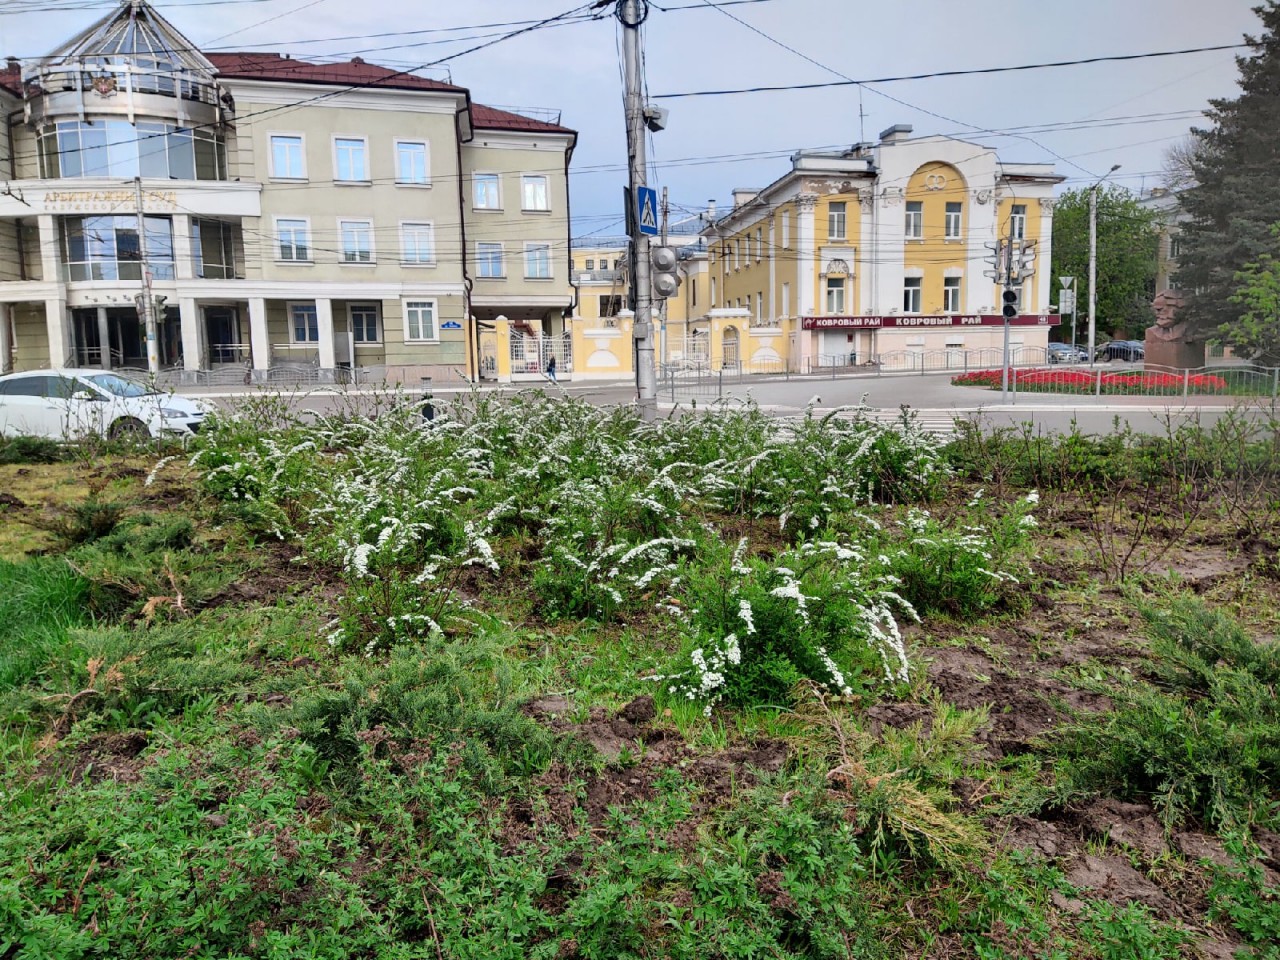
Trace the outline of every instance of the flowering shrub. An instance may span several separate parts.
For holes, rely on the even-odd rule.
[[[946,523],[923,509],[911,508],[899,525],[906,538],[895,548],[885,546],[887,566],[901,582],[901,594],[921,613],[936,611],[971,616],[993,607],[1008,598],[1026,571],[1020,551],[1037,522],[1032,512],[1040,497],[1034,491],[999,514],[980,489],[972,498],[961,515]]]
[[[915,610],[894,591],[898,582],[855,545],[828,540],[807,542],[770,560],[746,556],[747,542],[744,537],[730,556],[691,574],[681,599],[692,642],[688,670],[658,678],[672,695],[702,702],[707,715],[720,700],[739,705],[788,703],[796,683],[806,678],[824,685],[839,696],[866,691],[879,681],[890,683],[906,682],[909,668],[897,619],[900,614],[915,619]]]
[[[1140,373],[1092,373],[1083,370],[1041,369],[1011,370],[1010,383],[1020,391],[1035,392],[1061,392],[1082,393],[1096,390],[1100,376],[1102,392],[1106,394],[1181,394],[1184,390],[1197,394],[1217,394],[1227,392],[1228,382],[1217,375],[1197,374],[1184,378],[1182,374],[1144,372]],[[952,384],[962,386],[983,386],[995,389],[1002,388],[1002,370],[997,369],[971,372],[952,378]]]

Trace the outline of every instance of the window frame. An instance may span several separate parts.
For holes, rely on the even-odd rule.
[[[499,172],[473,171],[471,175],[472,183],[472,210],[479,212],[500,212],[504,209],[502,176]],[[495,206],[477,204],[478,199],[476,189],[480,182],[481,178],[485,178],[486,183],[490,177],[496,185],[496,198],[497,202]]]
[[[393,153],[395,168],[395,182],[396,186],[425,187],[432,187],[431,164],[431,150],[429,140],[423,139],[395,138],[393,142]],[[411,180],[403,179],[401,175],[401,146],[419,146],[423,148],[424,173],[424,180]]]
[[[906,240],[923,240],[923,201],[905,201],[904,236]],[[915,230],[910,229],[914,223]]]
[[[500,241],[476,241],[475,250],[476,278],[486,280],[497,280],[506,279],[507,275],[505,255],[505,244]],[[481,248],[495,248],[498,256],[497,264],[499,272],[495,274],[488,274],[481,272],[484,261],[481,254]]]
[[[944,208],[944,239],[956,241],[963,239],[963,203],[956,201],[947,201]],[[951,229],[954,222],[954,231]]]
[[[780,216],[781,222],[781,247],[785,249],[790,248],[790,222],[791,220],[789,211],[783,211]]]
[[[337,228],[339,264],[345,266],[369,267],[377,265],[376,240],[373,220],[371,218],[349,217],[336,217]],[[348,259],[347,255],[345,229],[348,224],[361,224],[367,228],[368,244],[368,260]]]
[[[828,241],[845,241],[848,237],[848,214],[846,201],[829,201],[828,206]],[[838,223],[839,228],[838,233],[835,228]]]
[[[847,303],[847,296],[848,278],[843,276],[827,276],[824,286],[824,298],[825,316],[840,316],[845,315]],[[838,293],[839,304],[837,308],[832,305],[832,293]]]
[[[919,315],[922,311],[923,277],[904,277],[903,296],[903,314],[908,315]],[[908,306],[908,297],[913,291],[915,304],[913,309]]]
[[[963,277],[943,277],[943,313],[948,314],[958,314],[963,312],[963,302],[962,298],[963,284]],[[953,307],[948,306],[949,294],[953,291],[955,303]]]
[[[402,267],[433,267],[437,266],[434,221],[418,220],[401,220],[399,224],[400,250],[400,261]],[[408,249],[406,243],[406,228],[421,228],[426,227],[429,232],[429,259],[408,259]]]
[[[440,325],[438,299],[433,297],[425,297],[423,298],[405,298],[401,300],[404,334],[404,340],[405,344],[416,343],[439,343]],[[429,304],[431,309],[431,315],[432,335],[428,337],[412,337],[411,332],[411,311],[415,306]]]
[[[308,180],[308,171],[305,134],[301,132],[271,131],[268,135],[269,179],[279,181],[302,182]],[[301,173],[297,177],[287,173],[280,173],[276,168],[276,155],[274,142],[277,138],[297,139],[299,143],[299,155],[301,163]]]
[[[353,346],[361,346],[377,345],[383,342],[383,328],[381,304],[377,301],[364,301],[360,302],[347,302],[348,319],[352,333]],[[373,311],[376,336],[373,340],[362,339],[354,334],[357,328],[355,318],[356,312],[368,310]]]
[[[543,174],[527,174],[521,173],[521,213],[548,213],[552,212],[550,192],[550,177]],[[530,181],[541,181],[543,188],[543,198],[546,205],[541,207],[527,205],[527,189]]]
[[[295,264],[314,265],[314,247],[311,242],[312,231],[310,217],[277,215],[273,219],[273,226],[275,241],[275,263],[280,264]],[[304,225],[307,257],[303,258],[294,257],[286,259],[282,254],[281,245],[280,226],[281,222],[300,223]]]
[[[371,158],[369,148],[369,137],[362,135],[351,135],[333,134],[332,141],[334,184],[343,186],[354,185],[363,186],[372,184]],[[340,176],[339,144],[344,141],[359,142],[362,146],[362,160],[365,176],[361,178],[352,177],[344,178]]]
[[[552,255],[552,243],[548,241],[525,241],[523,245],[524,279],[529,280],[549,281],[554,279],[554,263]],[[540,248],[546,250],[546,276],[536,275],[530,272],[530,255],[531,251]]]
[[[1009,237],[1014,240],[1026,240],[1027,214],[1027,204],[1010,204],[1009,225]]]
[[[319,317],[318,306],[314,300],[292,300],[286,302],[286,314],[288,327],[289,341],[291,345],[318,345],[320,341],[319,330]],[[294,309],[300,307],[310,308],[313,312],[316,335],[315,339],[300,340],[296,338],[297,328],[294,315]],[[308,333],[311,327],[308,323]]]

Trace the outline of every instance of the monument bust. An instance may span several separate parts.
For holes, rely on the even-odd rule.
[[[1184,303],[1182,294],[1175,290],[1167,290],[1158,294],[1152,304],[1156,322],[1145,330],[1145,365],[1148,369],[1158,367],[1174,370],[1203,367],[1205,361],[1205,347],[1203,337],[1195,335],[1189,320],[1179,320],[1178,315]]]

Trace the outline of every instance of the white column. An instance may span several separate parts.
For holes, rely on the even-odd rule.
[[[195,275],[195,271],[190,216],[176,214],[172,216],[175,269],[175,276],[178,281],[193,279]]]
[[[0,304],[0,375],[12,372],[13,364],[14,330],[13,308],[10,304]]]
[[[776,270],[775,219],[771,217],[769,222],[768,235],[769,267],[768,295],[769,299],[767,311],[764,316],[771,324],[776,322],[778,318],[776,291]]]
[[[66,300],[58,298],[45,300],[49,361],[49,367],[63,367],[74,364],[69,355],[72,345],[71,332],[68,319]]]
[[[797,315],[802,317],[812,315],[814,308],[814,292],[816,280],[816,261],[814,216],[818,196],[811,194],[802,194],[797,198],[796,255],[798,266]]]
[[[103,369],[112,369],[112,359],[110,353],[110,332],[106,307],[100,306],[96,312],[96,322],[101,354],[100,364]]]
[[[332,371],[336,366],[336,362],[332,310],[332,300],[318,297],[315,301],[317,315],[319,366],[322,371]]]
[[[40,248],[41,266],[42,270],[41,279],[47,282],[60,282],[64,279],[61,275],[60,264],[60,239],[58,235],[56,218],[51,215],[37,215],[37,220]]]
[[[1039,200],[1041,220],[1034,267],[1033,281],[1035,285],[1035,296],[1032,302],[1037,313],[1045,313],[1052,299],[1056,297],[1059,286],[1057,279],[1051,274],[1052,252],[1052,231],[1055,200],[1051,198],[1044,198]]]
[[[194,298],[181,298],[179,302],[181,334],[184,366],[185,371],[198,371],[205,368],[205,349],[200,310]]]
[[[267,371],[271,365],[271,350],[268,336],[266,302],[264,298],[249,298],[248,303],[251,347],[254,371]]]

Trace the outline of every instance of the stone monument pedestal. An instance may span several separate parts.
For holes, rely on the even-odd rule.
[[[1160,367],[1174,369],[1195,369],[1205,366],[1205,341],[1174,340],[1166,339],[1158,332],[1161,328],[1154,326],[1147,329],[1145,340],[1145,368]]]

